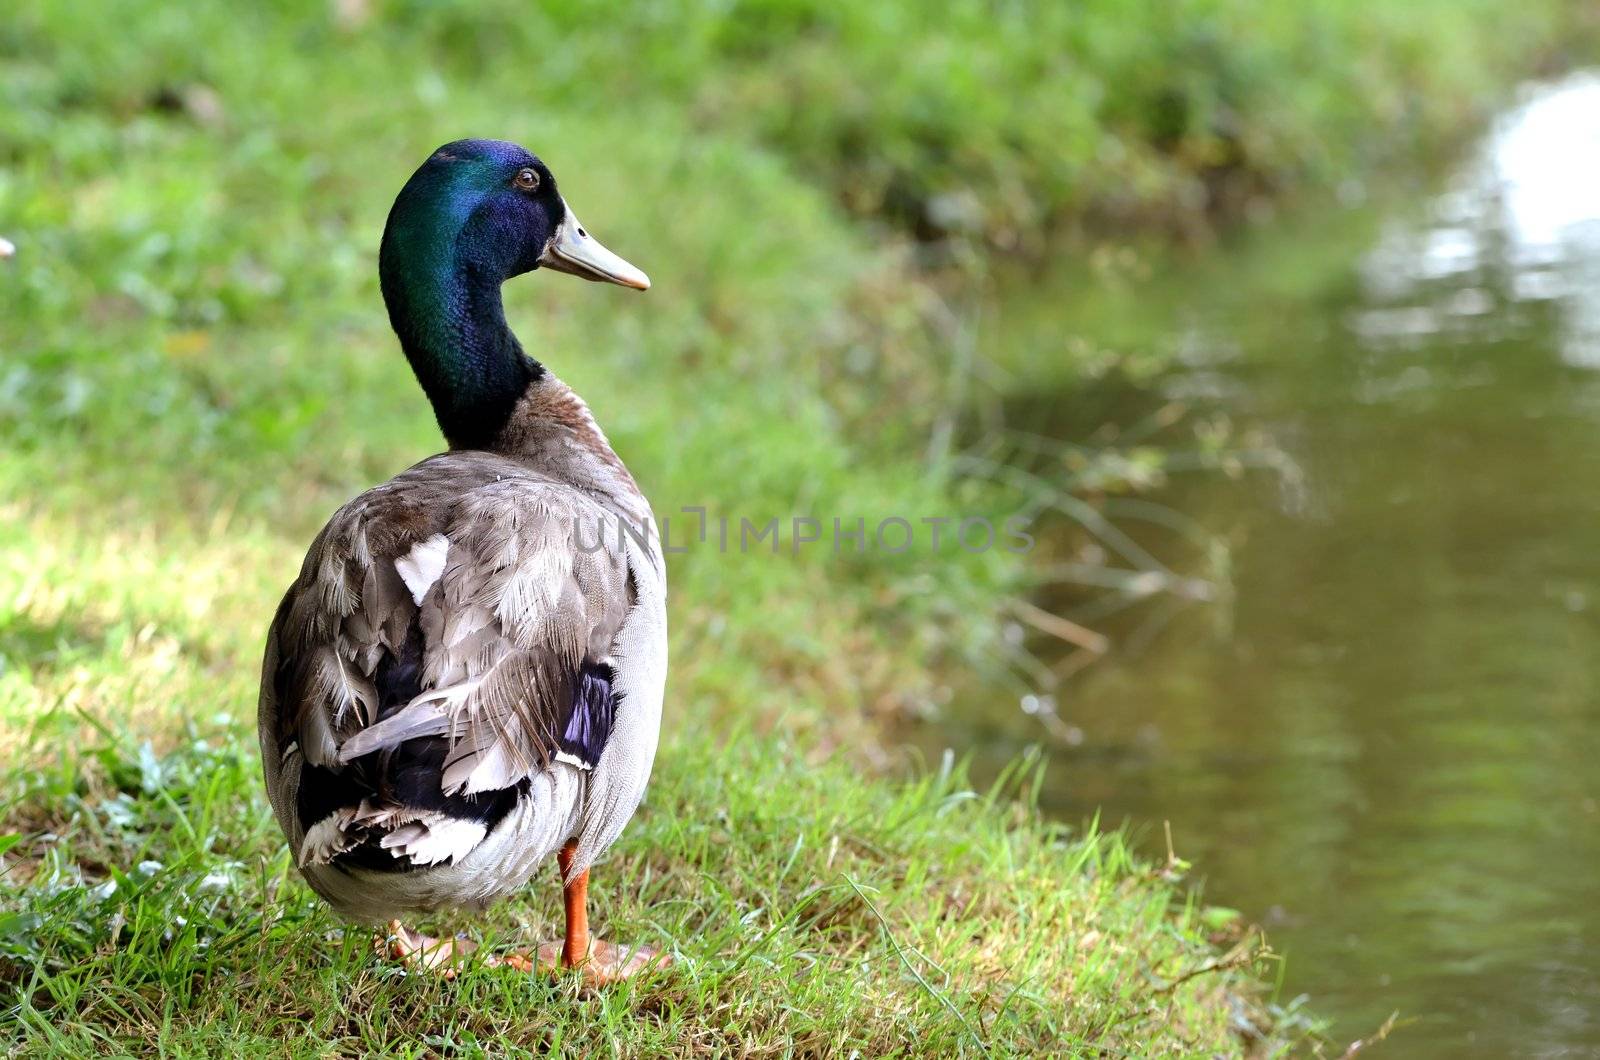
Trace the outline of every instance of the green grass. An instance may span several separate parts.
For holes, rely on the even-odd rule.
[[[680,746],[667,759],[623,850],[596,871],[594,916],[607,933],[674,946],[680,962],[666,973],[601,992],[480,966],[451,984],[376,960],[369,933],[344,929],[297,883],[274,827],[258,806],[256,757],[234,727],[210,718],[164,757],[111,733],[37,775],[13,809],[36,835],[6,852],[11,876],[29,877],[22,907],[0,915],[0,949],[19,1001],[6,1016],[26,1055],[85,1055],[122,1050],[190,1056],[268,1047],[274,1055],[462,1055],[557,1051],[618,1055],[791,1054],[1017,1052],[1099,1055],[1098,1049],[1140,1053],[1152,1039],[1174,1054],[1208,1050],[1230,1039],[1248,1007],[1237,965],[1250,965],[1258,944],[1189,904],[1174,909],[1167,885],[1129,856],[1120,836],[1065,836],[1004,796],[973,795],[956,774],[902,786],[864,784],[841,764],[815,765],[786,744],[736,736],[730,749]],[[560,894],[552,875],[477,925],[493,946],[521,945],[557,930]],[[1233,955],[1221,955],[1203,939],[1213,928],[1226,933]]]
[[[5,511],[16,545],[0,556],[0,737],[11,750],[0,852],[0,1029],[24,1055],[96,1055],[127,1050],[203,1056],[259,1047],[299,1054],[477,1055],[557,1048],[610,1054],[976,1052],[1210,1051],[1243,1048],[1242,1032],[1281,1044],[1308,1029],[1294,1016],[1262,1008],[1263,946],[1224,914],[1207,913],[1177,891],[1177,867],[1139,864],[1120,835],[1077,834],[1043,822],[1032,808],[1029,770],[981,796],[951,769],[904,784],[864,779],[855,760],[819,750],[860,722],[822,726],[803,678],[739,709],[715,699],[717,650],[679,651],[665,745],[647,804],[594,882],[596,925],[617,937],[673,945],[682,962],[664,976],[588,997],[575,988],[478,968],[453,985],[405,975],[375,958],[367,934],[342,929],[298,880],[261,797],[251,717],[259,638],[279,577],[298,560],[299,540],[220,513],[198,528],[92,525],[78,516]],[[523,945],[554,933],[558,891],[553,879],[491,915],[436,924],[481,933],[495,946]]]
[[[957,1052],[1177,1055],[1283,1050],[1305,1033],[1304,1019],[1263,1005],[1261,950],[1224,915],[1202,913],[1166,867],[1138,864],[1120,836],[1072,833],[1038,819],[1023,775],[990,795],[972,795],[959,770],[926,774],[881,745],[881,720],[924,710],[955,670],[999,667],[998,601],[1021,582],[1020,561],[1004,553],[724,554],[704,546],[671,558],[673,654],[663,750],[648,804],[596,881],[597,921],[618,935],[672,943],[683,960],[671,974],[601,994],[479,969],[453,984],[401,975],[330,919],[295,878],[260,797],[252,727],[260,640],[278,594],[331,509],[436,449],[436,432],[385,323],[375,277],[378,234],[395,189],[434,145],[468,134],[516,138],[542,153],[592,230],[656,280],[643,298],[542,273],[510,285],[507,312],[529,348],[585,395],[661,513],[692,504],[732,519],[956,516],[1006,512],[995,486],[963,477],[953,444],[976,385],[944,303],[903,235],[958,231],[1023,248],[1094,218],[1170,219],[1204,212],[1217,173],[1244,174],[1253,194],[1357,172],[1394,140],[1463,121],[1514,67],[1548,51],[1571,8],[1553,0],[1499,5],[1320,3],[1301,19],[1234,0],[1168,4],[959,5],[935,27],[897,3],[841,9],[798,1],[582,9],[522,2],[286,2],[277,6],[21,0],[0,24],[0,229],[21,250],[0,272],[0,737],[8,795],[0,811],[0,1034],[22,1054],[461,1053],[542,1050],[735,1054]],[[551,931],[552,886],[469,924],[507,945]]]

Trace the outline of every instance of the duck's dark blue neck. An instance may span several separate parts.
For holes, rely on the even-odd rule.
[[[504,319],[499,277],[487,276],[451,253],[437,257],[391,255],[386,244],[380,271],[383,291],[395,332],[424,392],[432,404],[442,433],[453,449],[490,448],[506,426],[519,399],[543,373],[543,367],[526,355]]]

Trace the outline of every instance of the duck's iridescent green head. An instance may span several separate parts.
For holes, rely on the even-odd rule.
[[[560,194],[553,176],[541,160],[517,144],[491,140],[461,140],[442,146],[411,176],[391,208],[380,251],[380,278],[391,321],[450,442],[458,448],[486,445],[499,432],[515,403],[541,370],[521,349],[505,324],[499,289],[504,280],[541,267],[642,290],[650,286],[646,275],[592,238]]]
[[[501,281],[542,266],[642,290],[650,285],[644,273],[612,253],[588,235],[558,191],[554,177],[543,162],[518,144],[491,140],[463,140],[447,144],[435,151],[407,182],[391,210],[382,246],[381,272],[404,281],[439,281],[442,274],[464,266]]]

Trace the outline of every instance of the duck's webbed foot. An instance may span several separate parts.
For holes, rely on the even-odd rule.
[[[476,942],[461,936],[448,939],[437,939],[408,928],[400,920],[392,920],[388,925],[387,934],[380,934],[376,942],[376,949],[379,954],[401,962],[411,971],[436,971],[447,979],[453,979],[457,971],[478,947]]]
[[[589,936],[586,905],[588,874],[586,870],[564,884],[566,930],[564,939],[543,943],[537,951],[538,967],[547,972],[558,973],[577,968],[590,983],[602,984],[628,978],[650,967],[661,968],[671,963],[671,955],[652,947],[620,945]],[[563,879],[567,880],[576,851],[576,841],[569,841],[559,853],[558,860]]]
[[[437,939],[406,927],[400,920],[392,920],[387,927],[387,933],[378,935],[375,947],[379,955],[399,961],[411,971],[436,973],[448,980],[454,979],[458,971],[468,963],[479,948],[479,943],[463,936],[446,939]],[[513,951],[504,955],[488,954],[481,959],[485,967],[507,967],[524,972],[532,972],[536,966],[536,961],[523,951]]]
[[[661,968],[671,963],[671,955],[652,947],[619,945],[602,939],[591,939],[587,955],[576,961],[569,961],[565,952],[566,943],[560,940],[543,943],[538,950],[538,967],[546,973],[559,974],[576,968],[588,982],[600,985],[628,978],[650,968]]]
[[[628,978],[648,969],[665,967],[673,961],[670,954],[653,947],[621,945],[589,936],[586,905],[588,874],[587,870],[564,883],[565,938],[541,944],[535,953],[515,951],[501,955],[484,955],[481,962],[487,967],[507,967],[524,972],[562,973],[577,969],[589,984],[600,985]],[[440,940],[417,932],[395,919],[377,941],[378,954],[400,961],[413,971],[432,972],[452,980],[478,949],[480,944],[462,936]],[[558,857],[563,879],[567,880],[576,851],[576,841],[568,841]]]

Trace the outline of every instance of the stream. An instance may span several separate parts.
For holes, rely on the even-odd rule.
[[[971,751],[981,776],[1035,744],[1046,751],[1044,808],[1066,821],[1131,822],[1151,855],[1165,852],[1164,821],[1210,902],[1242,911],[1286,958],[1280,1002],[1305,993],[1309,1011],[1331,1018],[1338,1047],[1401,1013],[1387,1051],[1409,1057],[1600,1055],[1600,74],[1530,87],[1454,170],[1407,196],[1390,195],[1305,224],[1273,224],[1150,277],[1126,279],[1102,316],[1109,346],[1167,345],[1175,365],[1140,383],[1063,381],[1058,394],[1031,386],[1005,403],[1006,428],[1076,442],[1097,423],[1168,407],[1258,433],[1283,455],[1278,467],[1176,471],[1148,498],[1226,544],[1222,560],[1170,526],[1128,531],[1161,562],[1227,586],[1211,601],[1124,593],[1111,616],[1104,595],[1042,589],[1037,603],[1113,637],[1109,656],[1063,680],[1050,698],[958,695],[923,736],[926,747]],[[1059,303],[1048,279],[999,301],[980,324],[980,354],[1059,344]],[[1029,642],[1047,666],[1073,655],[1034,633]]]

